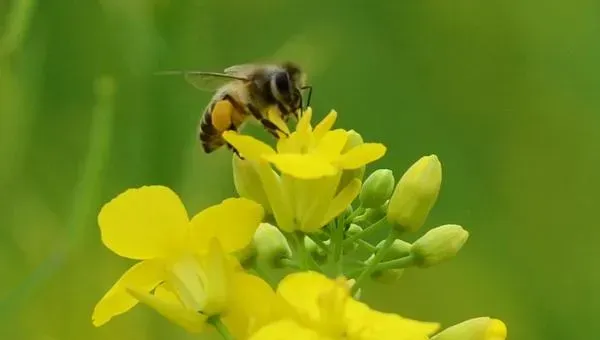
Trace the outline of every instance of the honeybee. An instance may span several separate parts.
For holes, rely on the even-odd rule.
[[[238,151],[224,140],[222,136],[223,131],[232,130],[239,131],[248,120],[253,119],[259,122],[269,133],[279,139],[279,134],[286,134],[274,123],[267,118],[269,110],[276,108],[283,121],[287,122],[292,115],[298,120],[303,108],[303,102],[302,91],[308,90],[307,107],[312,93],[312,87],[306,84],[306,75],[299,66],[291,62],[285,62],[280,64],[246,64],[236,65],[226,68],[222,73],[214,72],[186,71],[167,71],[160,74],[182,74],[188,82],[198,89],[206,91],[215,91],[214,95],[204,110],[198,129],[198,137],[205,152],[210,153],[225,145],[237,155],[240,156]]]

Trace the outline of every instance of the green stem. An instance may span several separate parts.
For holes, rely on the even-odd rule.
[[[334,232],[331,239],[333,246],[332,257],[330,262],[333,265],[334,271],[333,275],[337,276],[341,275],[343,271],[343,265],[342,261],[343,251],[344,229],[345,229],[344,220],[336,220]]]
[[[304,240],[304,234],[299,232],[295,232],[297,233],[292,233],[292,239],[294,243],[294,248],[299,259],[300,269],[307,270],[315,270],[321,273],[321,269],[312,257],[305,247]]]
[[[235,339],[231,334],[228,329],[223,323],[219,315],[215,315],[208,318],[207,322],[212,325],[213,325],[215,329],[219,332],[223,339],[228,340],[235,340]]]
[[[376,266],[375,267],[375,271],[380,271],[392,269],[401,269],[409,267],[413,265],[415,260],[413,256],[409,255],[402,258],[397,259],[384,262],[380,263]]]
[[[384,243],[377,253],[375,255],[373,259],[369,265],[365,267],[363,272],[357,278],[355,283],[352,288],[352,295],[354,295],[367,278],[376,270],[376,266],[381,262],[397,238],[397,232],[393,229],[389,234]]]
[[[356,241],[358,245],[364,248],[372,253],[375,253],[377,248],[368,242],[364,240],[360,239],[356,240]]]
[[[349,215],[344,219],[345,224],[349,224],[352,223],[353,219],[357,217],[358,215],[362,214],[365,210],[361,205]]]
[[[388,225],[387,221],[387,217],[383,217],[383,218],[379,220],[373,224],[369,226],[362,231],[356,234],[355,234],[343,241],[343,246],[346,246],[351,244],[357,240],[360,239],[364,238],[382,229]]]
[[[414,257],[408,254],[408,256],[398,259],[388,261],[380,263],[376,266],[373,272],[376,272],[393,269],[402,269],[410,267],[414,264]],[[347,275],[348,277],[352,277],[356,275],[356,274],[360,274],[364,269],[365,271],[366,266],[361,267],[363,268],[354,269],[348,272]]]

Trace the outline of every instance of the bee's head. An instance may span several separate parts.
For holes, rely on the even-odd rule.
[[[271,80],[271,90],[278,102],[282,104],[290,113],[294,113],[300,109],[302,105],[302,98],[300,90],[305,81],[305,75],[297,65],[290,62],[283,63],[282,71],[275,73]]]

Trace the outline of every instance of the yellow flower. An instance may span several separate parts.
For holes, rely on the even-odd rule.
[[[438,329],[438,324],[417,321],[404,318],[394,314],[384,313],[373,310],[366,305],[351,298],[349,291],[349,283],[342,279],[331,280],[320,274],[313,272],[303,272],[289,275],[280,282],[277,292],[278,296],[287,303],[289,310],[288,317],[284,317],[263,327],[250,337],[251,340],[304,339],[387,340],[425,340]]]
[[[312,111],[309,107],[301,117],[294,132],[287,137],[279,138],[276,151],[266,144],[249,136],[241,135],[234,131],[226,131],[223,135],[226,141],[233,145],[245,158],[256,160],[264,160],[275,165],[281,172],[300,179],[314,179],[338,174],[341,170],[357,169],[382,157],[385,153],[386,149],[384,145],[377,143],[364,143],[342,153],[349,136],[348,131],[342,129],[330,130],[338,116],[334,110],[313,128],[311,124]]]
[[[487,317],[480,317],[471,319],[450,327],[444,330],[432,338],[432,340],[505,340],[507,336],[507,329],[505,324],[500,320]]]
[[[247,159],[233,164],[238,172],[245,171],[258,173],[268,200],[268,205],[281,229],[288,232],[299,230],[305,232],[314,232],[328,223],[343,212],[357,196],[362,183],[357,178],[350,180],[344,188],[338,189],[343,170],[350,169],[358,169],[369,163],[382,157],[385,152],[385,146],[375,143],[363,143],[351,148],[344,150],[351,132],[340,129],[330,131],[338,115],[334,110],[313,128],[310,123],[312,112],[309,108],[300,120],[295,131],[287,137],[279,138],[276,151],[269,146],[249,136],[241,135],[231,131],[225,133],[224,138],[238,150]],[[269,164],[273,164],[282,174],[275,173]],[[249,174],[238,178],[251,178]],[[237,185],[241,187],[250,187],[250,185]],[[255,188],[254,192],[261,192]]]
[[[101,208],[98,218],[103,243],[111,250],[121,256],[141,261],[132,266],[113,286],[96,305],[92,317],[93,325],[101,326],[113,317],[129,310],[140,301],[147,304],[172,321],[191,331],[202,331],[208,316],[223,315],[234,331],[245,333],[249,327],[249,319],[244,317],[250,309],[260,317],[257,302],[268,298],[269,294],[274,294],[268,285],[257,277],[244,273],[231,253],[242,249],[249,244],[264,214],[263,208],[258,204],[245,198],[228,199],[197,214],[190,220],[185,208],[177,195],[168,188],[161,186],[146,186],[127,190]],[[255,326],[264,321],[254,320]]]

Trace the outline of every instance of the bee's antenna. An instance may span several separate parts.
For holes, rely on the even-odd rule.
[[[312,94],[312,89],[313,89],[312,85],[306,85],[301,88],[301,90],[308,90],[308,92],[306,104],[306,107],[307,109],[310,105],[311,98]]]

